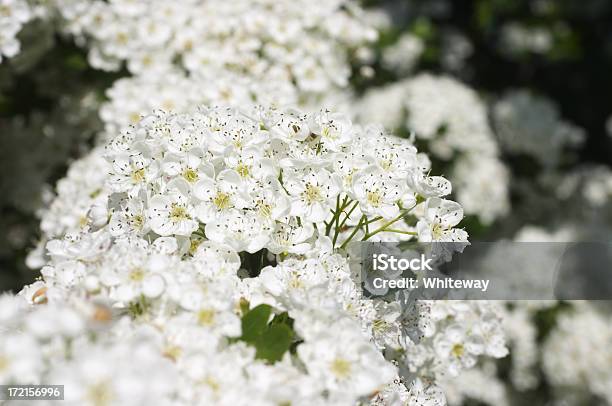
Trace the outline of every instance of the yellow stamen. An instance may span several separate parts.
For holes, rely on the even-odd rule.
[[[222,192],[218,192],[216,196],[214,197],[213,202],[218,209],[225,209],[230,208],[231,204],[231,202],[230,195]]]
[[[350,375],[351,367],[350,362],[344,359],[340,358],[336,358],[331,365],[331,371],[339,378],[345,378]]]

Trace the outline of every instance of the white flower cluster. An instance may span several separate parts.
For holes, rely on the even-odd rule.
[[[417,303],[419,318],[414,321],[420,336],[416,343],[409,339],[404,346],[403,364],[407,367],[409,373],[434,377],[438,380],[450,380],[455,377],[459,376],[460,372],[475,366],[480,356],[499,358],[505,357],[508,353],[506,346],[499,315],[501,311],[494,302],[480,301],[422,301]]]
[[[49,240],[63,237],[67,234],[78,233],[90,224],[90,215],[94,214],[99,207],[105,210],[110,191],[105,184],[111,168],[109,163],[103,157],[104,147],[97,147],[84,157],[72,163],[69,168],[66,176],[58,181],[55,188],[55,194],[49,198],[49,202],[39,210],[41,237],[35,249],[30,252],[26,259],[26,265],[32,269],[40,269],[45,263],[45,245]]]
[[[40,305],[32,306],[23,298],[8,295],[0,296],[0,318],[3,327],[0,337],[0,378],[3,383],[28,384],[63,384],[65,389],[63,404],[72,405],[148,404],[171,405],[170,394],[176,390],[177,380],[170,361],[161,351],[163,344],[151,326],[138,326],[122,321],[113,324],[113,310],[105,304],[75,299],[70,303],[52,301],[47,297],[46,289],[37,284],[23,293]],[[45,405],[58,403],[41,400],[36,402]]]
[[[467,233],[453,228],[462,217],[461,206],[439,199],[451,192],[450,182],[443,178],[427,176],[428,163],[409,141],[390,137],[378,127],[355,127],[345,116],[324,110],[316,114],[306,114],[293,110],[255,108],[249,111],[226,108],[210,108],[186,115],[160,113],[147,117],[131,130],[114,139],[107,147],[107,157],[112,166],[109,187],[120,198],[112,208],[111,230],[116,235],[134,232],[143,235],[151,231],[161,236],[189,236],[200,229],[212,241],[232,244],[237,251],[256,252],[265,247],[275,253],[299,253],[302,243],[312,236],[315,229],[324,229],[326,236],[334,229],[334,247],[344,246],[353,238],[367,239],[391,228],[399,227],[398,239],[408,239],[418,234],[421,239],[467,241]],[[424,215],[411,228],[400,220],[416,207],[418,198],[426,199],[422,204]],[[350,213],[345,220],[338,218],[349,207]]]
[[[504,406],[511,405],[507,389],[501,381],[496,378],[497,368],[494,363],[489,362],[467,371],[455,379],[442,381],[441,384],[446,395],[448,405],[462,405],[474,401],[487,405]]]
[[[69,233],[77,232],[89,224],[88,215],[92,207],[96,207],[100,205],[106,206],[109,195],[108,189],[103,186],[110,170],[110,166],[103,156],[103,148],[98,147],[85,157],[73,163],[70,167],[65,178],[60,179],[56,186],[57,196],[43,212],[41,223],[41,230],[46,237],[53,238],[60,238]]]
[[[189,112],[190,106],[219,104],[237,106],[254,104],[275,105],[324,106],[337,99],[336,94],[345,92],[351,73],[349,57],[364,44],[376,39],[376,31],[365,24],[362,10],[354,2],[345,0],[319,1],[314,4],[310,1],[244,0],[228,2],[220,1],[184,0],[172,3],[156,0],[138,2],[120,1],[79,0],[70,2],[58,1],[56,7],[67,25],[66,30],[89,48],[89,62],[96,68],[116,70],[125,62],[132,77],[120,79],[107,91],[108,101],[100,112],[107,130],[101,136],[102,142],[108,141],[113,135],[156,109],[177,112]]]
[[[289,81],[270,78],[266,80],[254,80],[246,76],[224,71],[215,75],[214,80],[201,77],[188,77],[177,68],[170,68],[163,76],[161,82],[157,76],[143,75],[119,79],[106,92],[108,100],[100,110],[100,116],[105,125],[105,131],[100,137],[100,142],[105,142],[121,131],[138,122],[142,116],[158,109],[180,113],[187,113],[196,106],[221,104],[235,107],[256,103],[266,105],[296,105],[299,101],[294,87]]]
[[[592,207],[605,207],[612,199],[612,171],[606,166],[591,166],[593,167],[582,168],[582,171],[578,171],[578,176],[584,176],[583,191],[583,197]]]
[[[89,59],[92,66],[103,69],[117,70],[124,61],[132,74],[156,74],[164,71],[176,62],[189,73],[213,79],[221,72],[233,72],[262,80],[279,80],[295,83],[302,93],[319,93],[335,86],[345,86],[351,71],[346,59],[348,50],[376,37],[376,32],[362,24],[359,7],[347,0],[318,1],[314,4],[310,1],[247,0],[223,1],[182,0],[169,3],[161,0],[133,1],[120,1],[80,0],[75,2],[64,2],[58,7],[70,25],[68,29],[72,34],[85,39],[89,47]]]
[[[20,43],[17,37],[23,26],[34,17],[34,13],[27,0],[0,0],[0,63],[3,57],[10,58],[18,54],[20,50]]]
[[[132,141],[134,132],[116,139],[111,146],[118,155],[112,157],[114,170],[101,156],[101,149],[96,149],[87,157],[75,163],[68,176],[58,184],[58,197],[43,216],[42,229],[48,239],[80,230],[91,222],[87,217],[91,207],[104,202],[112,191],[134,193],[138,192],[138,177],[134,178],[132,171],[148,162],[142,173],[151,173],[147,179],[177,179],[172,188],[180,187],[192,202],[189,208],[190,214],[197,207],[201,222],[218,206],[229,205],[215,209],[220,214],[231,208],[245,209],[247,214],[265,202],[279,206],[268,218],[275,221],[287,215],[306,216],[315,223],[325,220],[328,211],[336,208],[337,198],[342,194],[342,206],[356,206],[345,223],[354,225],[363,213],[378,219],[367,225],[372,232],[387,220],[401,213],[396,201],[402,201],[405,208],[414,205],[417,194],[441,197],[450,192],[450,183],[443,178],[425,176],[429,169],[426,156],[418,153],[409,141],[385,136],[380,128],[351,126],[350,121],[325,112],[319,115],[320,136],[310,135],[308,117],[300,113],[273,111],[281,120],[267,131],[261,131],[258,122],[229,109],[214,109],[209,113],[192,113],[203,120],[209,114],[218,115],[218,120],[230,120],[236,113],[246,126],[234,135],[235,141],[222,140],[222,145],[212,145],[223,166],[215,168],[210,162],[212,152],[174,156],[177,162],[171,163],[150,155],[152,151],[129,150],[121,142],[132,143],[140,148],[140,144]],[[466,237],[462,230],[444,231],[455,225],[463,215],[460,206],[433,199],[429,204],[431,208],[421,224],[436,222],[437,206],[442,207],[450,213],[442,228],[436,226],[435,239],[445,235],[465,241]],[[286,185],[282,188],[273,180],[262,192],[251,187],[266,181],[266,177],[278,176],[281,167],[285,167],[283,174]],[[216,186],[215,180],[223,171],[221,191],[227,194],[230,201],[215,201],[217,189],[202,189]],[[164,115],[151,117],[147,120],[176,120],[182,116]],[[304,193],[310,176],[317,188]],[[432,238],[427,227],[421,227],[422,237]],[[317,170],[308,169],[309,158],[315,159]],[[276,227],[273,223],[270,230],[267,225],[263,230],[273,236]],[[193,216],[190,229],[183,233],[189,235],[198,220]],[[245,195],[244,190],[251,190],[263,195]],[[231,158],[224,158],[226,148],[230,148]],[[134,161],[138,156],[147,156],[141,163]],[[285,132],[286,141],[280,142],[281,131]],[[341,241],[345,233],[338,233],[337,242]],[[148,199],[155,189],[146,189]],[[273,149],[264,152],[263,145]],[[267,165],[259,168],[261,159]],[[417,210],[425,212],[423,204]],[[208,138],[202,135],[200,142]],[[120,218],[116,214],[113,223]],[[197,125],[206,125],[198,120]],[[154,231],[160,231],[156,224]]]
[[[424,43],[420,38],[410,33],[406,33],[401,35],[399,39],[395,43],[388,47],[384,48],[382,56],[382,65],[389,70],[401,74],[405,74],[409,73],[417,62],[424,50]]]
[[[558,305],[558,300],[523,300],[504,303],[504,307],[502,319],[508,346],[512,355],[509,376],[513,388],[521,392],[536,388],[540,382],[539,366],[541,350],[541,345],[538,341],[538,327],[535,322],[536,313],[550,309]],[[527,258],[520,257],[515,253],[503,250],[492,250],[487,256],[487,267],[502,272],[512,272],[512,268],[506,264],[522,264],[526,267],[536,264],[535,268],[547,269],[557,261],[565,248],[563,244],[553,244],[575,241],[578,237],[572,228],[561,228],[552,232],[540,227],[529,225],[519,229],[513,241],[524,243],[540,243],[537,255],[531,255]],[[522,278],[512,278],[517,282],[517,286],[526,286],[537,284],[532,280],[519,280]]]
[[[554,385],[564,389],[570,389],[583,395],[590,393],[597,395],[607,403],[612,403],[612,372],[610,368],[610,360],[612,356],[609,344],[612,340],[612,321],[608,311],[598,311],[594,304],[584,303],[574,303],[574,310],[560,316],[555,329],[544,343],[542,359],[544,372],[548,380]]]
[[[517,90],[508,93],[494,104],[492,112],[496,131],[502,147],[512,153],[521,153],[531,155],[541,163],[547,169],[553,168],[557,166],[565,149],[578,146],[583,142],[585,135],[583,130],[561,119],[558,107],[551,101],[545,98],[536,96],[525,90]]]
[[[502,27],[501,34],[501,45],[503,50],[510,54],[518,54],[530,52],[536,54],[544,54],[550,51],[554,44],[553,34],[549,28],[531,27],[525,25],[517,22],[511,22]]]
[[[455,227],[463,215],[461,205],[442,198],[452,190],[447,179],[428,175],[428,161],[407,139],[393,138],[376,126],[359,127],[341,115],[326,110],[310,115],[292,109],[236,108],[216,107],[185,114],[155,113],[109,142],[105,154],[111,174],[104,191],[92,188],[87,179],[106,170],[95,153],[75,166],[63,186],[74,200],[58,200],[51,217],[70,212],[59,205],[91,206],[80,211],[78,224],[63,218],[48,233],[69,235],[47,243],[47,264],[42,270],[43,280],[23,289],[22,296],[39,307],[24,319],[50,311],[57,317],[75,311],[81,316],[70,316],[81,331],[93,321],[104,321],[105,329],[93,326],[77,340],[53,338],[54,345],[70,345],[71,353],[47,351],[48,341],[32,337],[38,367],[30,371],[28,382],[63,380],[72,404],[122,403],[126,382],[137,389],[129,404],[147,404],[154,395],[158,404],[276,405],[290,402],[294,405],[371,403],[443,405],[444,397],[435,380],[473,366],[480,356],[502,357],[506,352],[497,309],[486,303],[424,301],[413,307],[362,296],[359,257],[349,256],[353,241],[467,241],[467,233]],[[116,359],[123,366],[127,353],[135,354],[121,373],[113,376],[100,360]],[[153,379],[133,373],[144,368],[157,371]],[[67,324],[53,321],[53,329]]]
[[[464,207],[466,213],[478,216],[483,223],[487,224],[507,213],[509,209],[508,190],[508,173],[498,156],[498,150],[494,135],[489,125],[486,107],[474,91],[450,77],[439,77],[428,74],[421,74],[414,77],[382,88],[369,91],[357,107],[355,114],[361,121],[376,118],[382,119],[385,126],[389,128],[404,128],[415,134],[417,138],[425,141],[433,156],[451,165],[451,172],[449,176],[453,183],[459,185],[457,199]]]
[[[408,112],[407,127],[415,132],[416,136],[424,139],[431,140],[431,150],[435,155],[445,159],[452,159],[453,153],[475,154],[478,156],[495,155],[497,149],[494,136],[488,122],[486,106],[480,99],[475,91],[450,77],[421,74],[407,81],[404,105]]]
[[[586,164],[577,167],[568,173],[554,177],[550,181],[553,192],[558,199],[563,202],[565,208],[581,212],[583,216],[590,211],[601,217],[611,207],[612,195],[612,171],[608,166],[602,165]],[[602,226],[606,226],[599,219],[595,218],[595,222]],[[589,226],[587,219],[585,219],[584,223],[579,226]],[[589,224],[592,226],[596,224]]]

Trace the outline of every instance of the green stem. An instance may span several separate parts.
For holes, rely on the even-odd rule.
[[[364,215],[362,215],[357,225],[347,239],[343,243],[340,247],[343,250],[352,239],[359,230],[360,230],[366,216]]]
[[[408,210],[402,210],[399,215],[387,222],[382,225],[382,226],[370,233],[366,233],[362,239],[362,241],[365,241],[378,233],[383,231],[387,231],[387,228],[403,218],[411,209],[406,209]]]
[[[338,237],[341,230],[344,226],[346,222],[350,217],[350,216],[359,204],[358,200],[348,212],[345,217],[340,224],[336,224],[336,228],[334,234],[333,241],[333,245],[334,247]],[[347,203],[343,206],[343,210],[349,206],[350,204],[348,196],[344,199]]]
[[[346,222],[350,217],[350,216],[359,204],[359,203],[360,202],[356,201],[352,208],[347,212],[345,217],[338,227],[340,229],[342,229],[344,226]],[[348,207],[349,203],[345,208]]]
[[[384,231],[389,232],[402,234],[411,235],[416,235],[419,233],[412,231],[408,231],[393,229],[387,229]]]
[[[326,225],[325,234],[327,236],[328,236],[331,230],[332,224],[337,221],[340,211],[340,195],[338,195],[336,201],[336,207],[334,211],[333,210],[334,216],[330,221],[329,223],[323,223]]]
[[[380,220],[384,218],[382,216],[378,216],[374,218],[367,221],[366,224],[370,224],[372,223]]]

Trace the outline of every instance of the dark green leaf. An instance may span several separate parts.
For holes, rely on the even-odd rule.
[[[256,357],[260,359],[264,359],[270,362],[275,362],[281,360],[285,352],[288,351],[292,342],[293,332],[286,324],[274,324],[263,332],[256,344]]]
[[[254,344],[264,331],[266,329],[271,312],[271,307],[265,304],[261,304],[252,309],[243,317],[241,322],[242,328],[242,334],[241,339],[248,343]]]

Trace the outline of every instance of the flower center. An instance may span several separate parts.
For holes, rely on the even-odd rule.
[[[345,177],[345,181],[347,185],[351,185],[354,175],[357,171],[357,169],[356,168],[352,168]]]
[[[203,326],[211,326],[214,322],[215,318],[215,314],[214,310],[208,309],[203,309],[198,312],[197,319],[199,324]]]
[[[432,229],[432,235],[435,240],[436,240],[440,239],[443,235],[444,229],[442,225],[439,223],[437,222],[433,224]]]
[[[375,319],[373,323],[373,330],[377,332],[383,332],[387,330],[388,328],[388,323],[385,321],[381,319]]]
[[[303,287],[303,284],[299,277],[299,276],[294,274],[289,281],[288,286],[294,289],[299,289]]]
[[[332,139],[332,140],[338,138],[338,132],[333,127],[329,126],[324,126],[326,127],[323,127],[321,135],[325,138]]]
[[[123,45],[127,44],[127,43],[129,39],[128,35],[122,32],[118,33],[116,38],[118,43]]]
[[[263,201],[259,201],[258,203],[259,215],[263,217],[268,218],[271,216],[272,207],[268,204]]]
[[[379,190],[374,190],[376,191],[368,191],[367,194],[367,201],[374,207],[379,207],[381,203],[382,199],[382,197],[378,191]]]
[[[87,392],[87,397],[90,401],[92,405],[97,406],[106,406],[111,405],[114,397],[112,390],[106,382],[101,382],[91,386],[90,386]]]
[[[222,192],[218,192],[216,196],[214,197],[213,202],[218,209],[226,209],[230,207],[231,206],[231,202],[230,195],[226,193]]]
[[[241,163],[236,167],[236,170],[241,177],[244,178],[248,177],[250,173],[249,166],[245,164]]]
[[[199,176],[197,172],[194,170],[190,168],[188,168],[183,172],[183,176],[188,182],[192,183],[198,180]]]
[[[194,255],[201,244],[203,240],[195,238],[197,239],[192,239],[190,242],[189,253],[192,255]]]
[[[131,123],[137,123],[140,119],[140,114],[135,112],[133,112],[129,115],[129,119]]]
[[[130,272],[129,277],[130,280],[136,282],[142,281],[144,279],[144,275],[145,275],[143,270],[139,268],[136,268]]]
[[[163,352],[163,356],[173,361],[176,361],[180,355],[181,355],[182,351],[180,347],[175,345],[171,345],[166,348]]]
[[[138,214],[131,217],[131,222],[132,226],[136,229],[140,229],[143,227],[144,223],[144,219],[142,215],[140,214]]]
[[[184,220],[191,219],[191,217],[187,212],[186,208],[175,203],[172,206],[170,214],[170,218],[175,222],[183,221]]]
[[[351,370],[351,366],[350,362],[344,359],[340,358],[335,358],[331,365],[331,371],[339,378],[345,378],[349,375]]]
[[[455,357],[459,358],[463,356],[464,352],[465,352],[464,347],[462,344],[455,344],[452,348],[451,352]]]
[[[135,183],[139,183],[143,181],[145,177],[145,172],[144,168],[140,168],[142,169],[136,169],[132,172],[131,177],[131,178]]]
[[[215,391],[215,393],[219,391],[221,387],[217,380],[212,377],[208,376],[203,380],[203,383],[209,386],[214,393]]]
[[[322,200],[320,189],[318,186],[312,184],[308,184],[306,187],[305,191],[303,193],[305,199],[307,203],[311,204]]]

